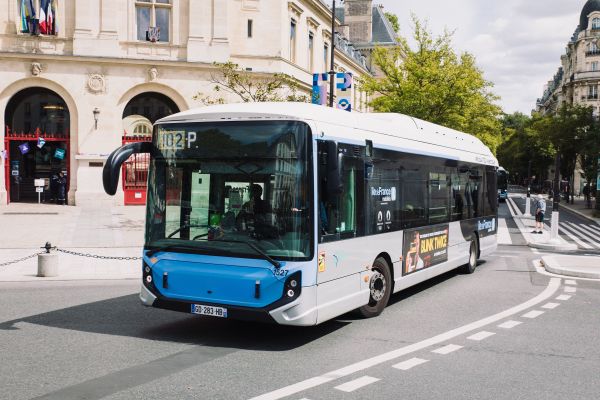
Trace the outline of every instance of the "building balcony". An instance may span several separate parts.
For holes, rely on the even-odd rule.
[[[598,99],[598,95],[596,94],[597,95],[593,95],[581,96],[581,100],[584,101],[597,101]]]
[[[577,72],[574,77],[575,80],[592,79],[600,79],[600,70],[596,70],[598,71],[587,71]]]
[[[595,56],[600,55],[600,49],[596,49],[598,50],[594,50],[586,51],[585,53],[586,57],[593,56]]]

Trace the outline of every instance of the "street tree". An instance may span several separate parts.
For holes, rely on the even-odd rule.
[[[390,48],[376,48],[373,53],[373,61],[383,74],[383,78],[365,77],[363,87],[372,97],[370,104],[377,112],[398,112],[472,134],[479,138],[495,152],[501,141],[501,108],[495,103],[500,99],[491,92],[492,83],[484,79],[482,71],[477,67],[475,57],[468,53],[457,54],[452,47],[452,33],[446,31],[437,38],[428,30],[428,26],[413,16],[414,26],[414,49],[405,37],[399,37],[397,46]]]
[[[392,26],[392,27],[397,34],[400,30],[400,27],[399,20],[397,15],[390,12],[384,12],[385,16],[388,20]]]
[[[271,74],[257,73],[244,70],[237,64],[230,62],[224,63],[213,63],[218,72],[211,74],[209,81],[213,86],[214,94],[197,93],[193,98],[200,101],[205,105],[224,104],[228,101],[223,95],[236,97],[242,102],[280,102],[284,101],[307,102],[311,100],[309,96],[301,92],[300,87],[297,81],[289,75],[280,73]]]
[[[510,176],[519,184],[523,183],[532,176],[536,176],[535,183],[540,185],[546,177],[546,171],[552,163],[555,153],[550,141],[542,133],[539,125],[548,124],[549,119],[536,114],[532,118],[518,112],[504,115],[501,120],[503,142],[498,146],[497,156],[500,164],[510,172]]]

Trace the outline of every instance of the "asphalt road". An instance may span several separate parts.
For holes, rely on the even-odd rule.
[[[257,398],[316,399],[597,399],[600,392],[600,282],[558,280],[535,272],[533,261],[540,256],[522,245],[501,246],[495,255],[481,262],[474,275],[452,272],[392,297],[391,303],[379,318],[364,320],[349,314],[314,328],[296,328],[238,322],[141,307],[137,297],[138,281],[0,283],[0,399],[244,399]]]

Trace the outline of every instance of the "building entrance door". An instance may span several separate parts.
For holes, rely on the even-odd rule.
[[[38,198],[46,202],[66,202],[69,185],[69,155],[70,151],[69,140],[69,113],[65,103],[56,93],[44,88],[28,88],[18,93],[9,101],[5,113],[6,123],[4,141],[6,151],[5,170],[5,178],[8,202],[37,202]],[[44,186],[36,190],[35,180],[43,180]],[[64,180],[51,179],[58,176],[62,172]],[[40,197],[37,191],[41,190]]]

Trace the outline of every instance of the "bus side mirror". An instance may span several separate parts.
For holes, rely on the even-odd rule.
[[[327,149],[327,189],[328,199],[333,199],[343,192],[343,188],[341,178],[341,166],[342,168],[341,156],[338,151],[337,143],[333,141],[326,141]]]
[[[127,144],[113,151],[108,158],[103,169],[103,184],[105,192],[111,196],[115,194],[117,190],[122,164],[133,154],[147,153],[151,153],[153,146],[151,142],[138,142]]]

